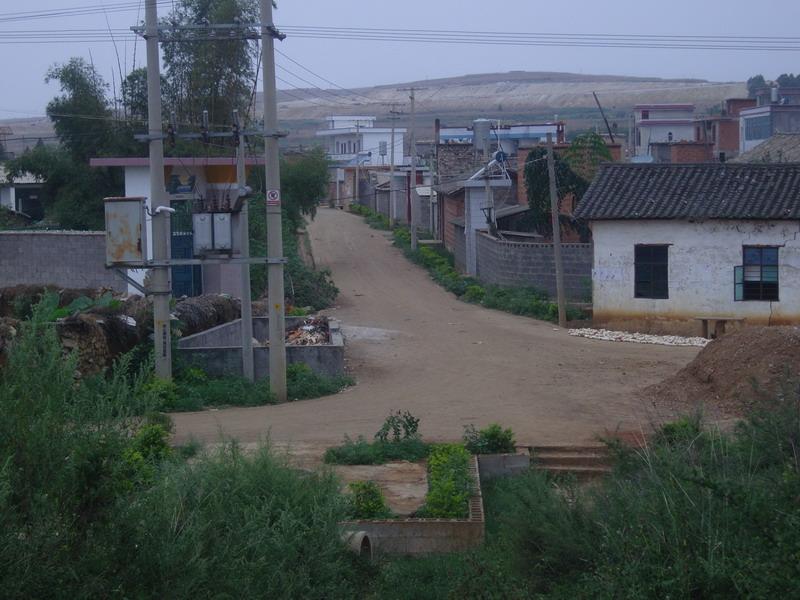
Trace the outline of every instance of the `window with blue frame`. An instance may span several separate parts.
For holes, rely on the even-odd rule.
[[[778,270],[779,248],[774,246],[743,246],[743,265],[735,267],[735,301],[779,301],[779,274]]]

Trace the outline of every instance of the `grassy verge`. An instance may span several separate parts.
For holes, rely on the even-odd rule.
[[[484,285],[475,278],[463,275],[455,268],[453,256],[441,247],[420,246],[416,251],[410,248],[410,232],[405,227],[396,227],[393,231],[394,242],[411,261],[425,268],[430,274],[432,279],[463,301],[506,312],[552,322],[558,322],[558,311],[557,304],[551,301],[548,295],[534,288],[508,287],[493,285]],[[389,229],[388,219],[365,206],[352,204],[349,208],[351,212],[363,216],[369,225],[378,229]],[[586,318],[584,312],[567,306],[567,319],[578,320]]]
[[[201,370],[194,368],[187,368],[180,371],[173,382],[156,379],[149,380],[145,387],[157,401],[156,409],[165,412],[199,411],[209,407],[234,406],[257,406],[277,403],[275,395],[271,392],[268,379],[251,382],[243,377],[233,376],[218,378],[210,378]],[[347,376],[328,377],[313,372],[306,364],[297,363],[287,366],[287,397],[289,401],[317,398],[337,393],[354,384],[354,380]]]

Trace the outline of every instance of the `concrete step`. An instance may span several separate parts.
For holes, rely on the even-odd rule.
[[[607,476],[611,471],[610,467],[606,466],[588,466],[566,465],[557,465],[549,465],[535,466],[534,468],[546,471],[552,474],[557,474],[570,475],[582,480],[587,479],[592,479]]]
[[[588,466],[610,466],[610,459],[608,455],[596,453],[574,453],[555,452],[551,453],[534,454],[532,458],[533,463],[537,466],[557,465]]]

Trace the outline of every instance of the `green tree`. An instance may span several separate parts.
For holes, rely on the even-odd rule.
[[[316,148],[298,158],[284,159],[281,166],[281,186],[282,194],[285,199],[287,213],[292,222],[299,223],[303,215],[315,216],[317,207],[320,201],[326,196],[329,176],[329,162],[325,151],[320,148]]]
[[[213,44],[203,40],[167,42],[163,44],[163,58],[166,69],[166,79],[165,96],[170,106],[179,116],[180,120],[195,123],[201,122],[203,111],[208,110],[210,123],[230,123],[233,108],[245,115],[255,74],[254,65],[258,50],[255,41],[233,37],[227,38],[220,34]],[[180,0],[165,21],[170,24],[191,25],[201,23],[218,24],[247,23],[256,22],[258,13],[255,0]]]
[[[139,147],[134,145],[130,128],[127,123],[115,121],[106,94],[108,87],[96,70],[81,58],[73,58],[63,65],[56,64],[48,70],[45,80],[59,82],[61,94],[48,103],[47,112],[53,124],[61,145],[55,148],[37,144],[6,165],[12,177],[27,172],[32,174],[44,183],[43,198],[46,220],[61,227],[73,229],[103,229],[103,197],[120,194],[123,188],[122,174],[113,170],[89,168],[90,157],[121,153],[126,154]]]
[[[749,98],[755,98],[757,90],[761,88],[766,87],[767,84],[765,78],[760,74],[752,76],[748,79],[746,84]]]
[[[595,133],[591,132],[577,137],[566,150],[555,153],[554,164],[559,200],[571,195],[577,203],[581,199],[601,162],[612,158],[603,138]],[[552,226],[549,191],[549,179],[546,158],[546,148],[538,147],[530,151],[527,158],[524,171],[529,203],[531,209],[528,221],[533,230],[548,237],[552,236]],[[582,239],[589,239],[589,230],[585,224],[565,214],[559,214],[559,220],[562,231],[575,230],[580,234]]]
[[[94,67],[81,58],[76,57],[63,64],[56,64],[47,71],[44,82],[58,81],[62,94],[54,98],[48,103],[46,111],[63,146],[68,149],[76,160],[82,161],[97,155],[98,146],[106,144],[112,136],[112,115],[106,95],[108,87]]]

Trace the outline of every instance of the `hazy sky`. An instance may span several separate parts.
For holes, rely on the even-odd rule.
[[[800,13],[799,0],[690,0],[653,1],[645,0],[573,0],[569,1],[511,0],[496,3],[474,0],[279,0],[275,18],[276,25],[308,25],[352,27],[467,30],[471,31],[687,35],[796,36]],[[288,39],[278,45],[283,51],[312,70],[342,86],[360,86],[475,73],[516,70],[565,71],[582,73],[701,78],[719,81],[743,80],[759,71],[769,79],[783,72],[800,72],[800,52],[697,51],[691,50],[480,46],[344,40]],[[0,76],[6,87],[0,95],[0,119],[38,115],[58,89],[42,80],[49,65],[77,56],[91,59],[109,83],[117,66],[112,44],[105,42],[72,42],[53,44],[1,43]],[[123,0],[0,0],[0,17],[15,12],[97,5],[98,13],[86,16],[0,23],[0,30],[106,29],[106,16],[112,29],[127,28],[136,23],[136,10],[103,15],[102,6],[112,7]],[[133,60],[133,43],[119,46],[129,71]],[[139,42],[137,61],[140,66],[144,56],[144,42]],[[278,70],[279,75],[303,88],[305,84]],[[279,57],[287,67],[312,80],[310,76]]]

